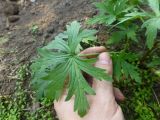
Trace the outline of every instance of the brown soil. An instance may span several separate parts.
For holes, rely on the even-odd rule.
[[[83,21],[85,20],[85,18],[90,16],[94,13],[95,9],[94,11],[92,4],[93,0],[38,0],[34,3],[27,2],[24,6],[20,6],[19,15],[20,19],[18,21],[11,23],[9,29],[6,29],[6,17],[3,12],[4,7],[3,6],[5,2],[4,0],[0,0],[0,96],[7,95],[11,94],[14,90],[15,82],[17,78],[16,73],[17,69],[23,64],[25,64],[30,63],[30,62],[36,55],[36,48],[42,46],[50,41],[55,35],[63,30],[64,30],[66,24],[74,20]],[[39,28],[37,33],[33,35],[31,31],[33,25],[35,25]]]

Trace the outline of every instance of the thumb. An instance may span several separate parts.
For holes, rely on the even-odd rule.
[[[110,53],[104,52],[100,54],[98,58],[98,60],[95,65],[96,67],[100,68],[105,69],[108,74],[111,75],[112,75],[112,61],[109,54]]]
[[[105,52],[104,52],[100,54],[98,58],[98,60],[95,65],[96,67],[101,68],[107,71],[105,72],[107,73],[109,73],[107,74],[112,75],[112,68],[113,70],[112,65],[112,61],[109,55],[109,53]],[[112,92],[113,86],[112,88],[112,83],[108,81],[93,80],[93,84],[92,84],[94,89],[96,90],[100,89],[104,89],[102,90],[106,89],[110,89]]]

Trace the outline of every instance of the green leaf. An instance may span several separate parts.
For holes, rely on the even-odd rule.
[[[72,53],[76,53],[80,51],[79,48],[80,42],[85,39],[87,39],[88,42],[88,40],[95,41],[96,39],[97,38],[93,36],[98,32],[95,30],[87,30],[89,29],[82,30],[80,29],[81,27],[80,23],[76,22],[78,21],[73,21],[70,25],[71,26],[67,25],[67,29],[66,33],[68,36],[68,44],[70,49]]]
[[[121,68],[122,70],[121,65],[121,59],[117,58],[118,57],[114,57],[112,58],[113,62],[113,73],[117,81],[118,80],[119,81],[122,75],[122,73]]]
[[[138,18],[142,17],[146,17],[148,14],[144,12],[140,12],[134,11],[136,12],[133,12],[125,14],[125,17]]]
[[[79,34],[78,36],[80,40],[82,37],[83,39],[93,37],[97,38],[94,36],[97,32],[97,30],[92,30],[84,29],[86,30],[82,30]]]
[[[153,24],[149,24],[151,25],[147,26],[147,31],[146,32],[147,38],[147,42],[146,43],[149,49],[151,49],[152,48],[154,44],[154,40],[156,39],[157,35],[157,29]]]
[[[47,46],[43,47],[43,49],[53,49],[58,50],[56,49],[63,51],[68,52],[66,51],[70,51],[70,49],[67,45],[67,42],[63,40],[68,38],[68,36],[63,33],[62,33],[55,37],[55,40],[51,41]]]
[[[84,29],[86,30],[82,30],[79,32],[77,40],[75,41],[78,41],[74,43],[73,46],[75,46],[74,50],[75,49],[77,50],[75,51],[76,53],[80,52],[80,51],[82,47],[80,44],[80,42],[86,43],[89,44],[89,41],[96,41],[97,37],[95,36],[94,36],[97,32],[98,31],[94,30]],[[79,47],[76,48],[77,45]]]
[[[108,15],[105,22],[107,25],[110,25],[116,21],[116,16],[114,15]]]
[[[132,54],[128,53],[120,52],[122,53],[117,53],[112,55],[113,63],[113,68],[114,66],[113,70],[113,74],[116,79],[117,80],[119,81],[121,79],[122,75],[125,75],[126,78],[131,78],[131,79],[136,81],[137,83],[141,83],[141,79],[140,75],[138,71],[138,68],[135,66],[131,64],[127,61],[130,56],[134,56]]]
[[[87,99],[85,95],[87,94],[85,93],[94,95],[95,93],[94,91],[88,84],[80,71],[80,70],[75,62],[71,65],[70,74],[69,73],[70,77],[70,82],[68,87],[69,87],[68,95],[67,96],[66,100],[69,100],[73,95],[75,92],[75,100],[74,109],[75,111],[78,110],[79,115],[82,117],[86,114],[89,107],[89,105]]]
[[[160,77],[160,70],[156,70],[155,73],[156,75]]]
[[[110,75],[109,76],[105,70],[91,66],[95,63],[96,59],[97,58],[88,59],[83,57],[81,58],[80,52],[81,42],[95,41],[96,40],[96,36],[95,35],[97,31],[95,30],[81,29],[81,25],[77,21],[73,21],[71,24],[67,25],[67,30],[61,34],[60,34],[52,41],[46,46],[42,48],[38,49],[39,58],[33,62],[31,66],[32,72],[32,84],[37,93],[38,99],[45,97],[54,101],[60,99],[61,96],[65,88],[66,89],[67,87],[68,94],[66,98],[66,100],[70,100],[71,96],[75,96],[74,110],[77,111],[80,116],[84,116],[87,112],[89,108],[88,99],[87,101],[86,95],[95,95],[95,92],[87,82],[83,75],[83,72],[85,72],[99,80],[112,80]]]
[[[129,77],[129,73],[128,68],[129,68],[125,63],[125,61],[122,61],[121,64],[122,69],[123,73],[127,79]]]
[[[95,5],[99,11],[98,15],[95,16],[87,21],[88,24],[94,24],[96,23],[101,24],[103,23],[107,25],[111,25],[112,24],[121,18],[126,12],[131,11],[134,7],[132,6],[128,6],[128,0],[106,0],[102,2],[99,2],[95,3]]]
[[[55,67],[60,63],[63,63],[69,56],[69,55],[62,53],[57,53],[51,52],[45,49],[38,49],[38,52],[41,57],[33,62],[31,66],[32,71],[32,75],[34,79],[33,78],[32,83],[40,82],[37,80],[39,80],[46,75],[47,75],[47,71],[49,71],[49,70],[54,68]]]
[[[140,56],[139,54],[131,52],[127,53],[123,52],[120,54],[121,58],[123,58],[127,61],[133,63],[131,62],[135,62],[139,60]]]
[[[125,25],[125,27],[121,26],[123,27],[118,26],[117,28],[121,29],[120,30],[113,32],[110,37],[107,41],[107,44],[116,44],[121,42],[122,41],[126,40],[126,38],[129,40],[134,40],[132,41],[138,42],[136,35],[137,36],[136,34],[137,26],[135,25],[133,26],[126,27]]]
[[[127,38],[132,40],[136,42],[138,42],[136,35],[136,32],[137,28],[136,27],[132,27],[128,29],[127,28],[126,35],[127,33]]]
[[[69,25],[67,25],[67,31],[66,32],[68,36],[68,44],[71,49],[72,50],[74,49],[71,47],[75,47],[73,46],[74,42],[77,42],[78,33],[79,33],[81,25],[79,25],[81,24],[76,21],[74,21]],[[74,51],[72,51],[72,52],[73,52]]]
[[[146,28],[146,33],[147,39],[146,43],[149,49],[151,49],[153,47],[155,39],[156,39],[157,35],[157,30],[160,29],[160,18],[152,18],[143,23],[142,28],[146,27],[144,28]]]
[[[159,6],[160,5],[159,0],[148,0],[149,5],[154,12],[155,12],[156,16],[159,16],[160,15]]]
[[[113,26],[116,26],[123,23],[131,20],[140,19],[144,17],[148,16],[148,14],[143,12],[133,12],[125,14],[125,16],[121,18],[118,19],[119,22]]]
[[[103,12],[106,12],[107,8],[106,4],[103,3],[105,2],[95,2],[94,4],[96,7],[97,8]]]
[[[80,69],[83,71],[96,78],[99,80],[101,80],[112,81],[112,77],[110,76],[106,73],[108,71],[102,70],[104,69],[94,67],[91,65],[86,63],[81,59],[76,59],[76,63],[78,64]]]
[[[139,74],[136,70],[137,68],[131,64],[127,63],[129,62],[123,61],[122,61],[121,65],[122,63],[122,68],[124,71],[124,73],[128,79],[128,75],[130,75],[130,77],[134,80],[139,83],[141,83],[141,78]]]
[[[113,32],[111,36],[107,41],[107,44],[117,44],[118,43],[124,39],[126,34],[125,33],[124,31],[115,31],[117,32]]]
[[[147,66],[152,68],[155,67],[156,67],[160,65],[160,58],[156,57],[158,58],[154,58],[148,65],[147,63]]]
[[[92,25],[93,24],[97,23],[100,24],[104,23],[108,25],[109,25],[116,21],[116,16],[112,15],[104,16],[106,15],[97,15],[99,16],[94,16],[94,17],[89,19],[87,22],[87,23]]]

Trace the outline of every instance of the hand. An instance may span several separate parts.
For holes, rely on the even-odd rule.
[[[87,114],[87,115],[82,118],[79,117],[77,113],[73,111],[74,101],[74,97],[72,97],[72,99],[66,102],[65,99],[67,95],[64,94],[61,99],[57,102],[54,103],[56,112],[57,112],[58,118],[61,120],[124,120],[123,114],[121,109],[119,105],[117,103],[115,99],[115,98],[118,99],[123,100],[124,98],[123,94],[121,93],[119,89],[113,87],[112,83],[108,81],[103,81],[95,80],[93,77],[92,82],[92,86],[96,93],[96,95],[95,96],[91,95],[88,95],[87,97],[90,104],[90,108]],[[112,61],[107,52],[104,52],[107,50],[103,47],[91,47],[93,48],[89,48],[81,52],[81,54],[87,54],[96,53],[100,53],[98,60],[95,64],[95,66],[106,70],[111,76],[112,74]]]

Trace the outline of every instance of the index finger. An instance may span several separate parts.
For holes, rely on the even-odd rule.
[[[80,55],[83,54],[92,54],[92,55],[86,57],[88,58],[92,58],[97,57],[93,54],[99,53],[105,52],[106,50],[107,49],[103,46],[98,46],[100,47],[91,47],[84,50],[80,53]]]

